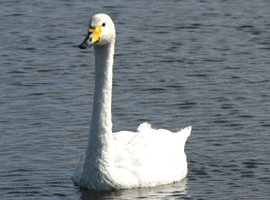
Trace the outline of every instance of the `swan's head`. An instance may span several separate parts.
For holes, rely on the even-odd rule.
[[[91,47],[92,45],[96,45],[98,46],[102,45],[106,45],[110,43],[114,42],[115,38],[115,29],[114,24],[110,17],[108,15],[104,14],[97,14],[93,16],[89,23],[88,33],[85,39],[82,44],[79,45],[79,48],[84,49]]]

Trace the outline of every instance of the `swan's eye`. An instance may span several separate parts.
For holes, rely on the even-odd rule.
[[[104,23],[102,25],[104,28],[106,24]]]

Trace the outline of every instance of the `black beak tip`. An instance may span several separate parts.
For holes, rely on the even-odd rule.
[[[85,49],[89,46],[84,42],[82,43],[78,46],[78,48],[83,49]]]

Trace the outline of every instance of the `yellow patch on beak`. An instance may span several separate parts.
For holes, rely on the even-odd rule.
[[[93,44],[99,40],[100,38],[101,30],[101,26],[95,26],[97,27],[92,28],[94,27],[89,27],[88,31],[92,34],[92,44]]]

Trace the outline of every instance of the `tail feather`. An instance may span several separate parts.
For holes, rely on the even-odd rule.
[[[186,141],[189,136],[190,136],[192,128],[192,126],[189,126],[185,128],[180,130],[178,133],[182,133],[180,134],[183,135],[185,140]]]

